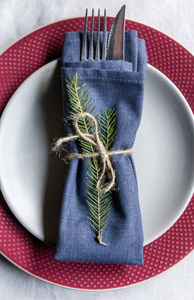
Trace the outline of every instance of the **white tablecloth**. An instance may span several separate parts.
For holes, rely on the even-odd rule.
[[[193,0],[162,0],[127,0],[124,2],[119,0],[115,1],[109,0],[82,1],[74,0],[69,1],[59,0],[0,0],[0,54],[9,46],[23,36],[43,25],[67,18],[75,17],[85,15],[85,7],[92,8],[107,8],[107,16],[115,16],[120,7],[124,4],[127,4],[126,18],[148,25],[163,32],[173,38],[194,54],[194,4]],[[189,256],[171,269],[159,276],[151,280],[135,286],[119,290],[99,292],[87,292],[67,289],[49,284],[30,275],[21,270],[8,261],[2,256],[0,256],[0,299],[5,300],[38,299],[43,299],[47,300],[54,299],[94,299],[103,300],[125,299],[136,300],[147,299],[151,300],[155,299],[160,300],[190,300],[194,299],[194,251]]]

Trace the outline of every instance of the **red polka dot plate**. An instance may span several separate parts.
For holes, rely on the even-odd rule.
[[[79,289],[96,290],[113,289],[128,286],[139,283],[154,277],[168,269],[177,263],[193,250],[193,236],[192,232],[193,216],[193,197],[184,212],[178,220],[168,231],[158,238],[144,247],[144,267],[137,266],[83,263],[62,263],[54,260],[55,249],[40,241],[30,233],[21,225],[8,208],[2,195],[1,194],[0,211],[0,249],[3,254],[14,263],[24,270],[44,280],[59,285]],[[21,84],[24,81],[34,72],[49,62],[60,57],[61,53],[63,37],[64,33],[68,31],[82,30],[84,21],[84,17],[62,21],[41,28],[28,35],[20,40],[3,53],[0,59],[1,77],[0,96],[1,114],[12,95]],[[168,77],[178,88],[182,93],[193,111],[194,108],[193,81],[193,56],[179,44],[165,35],[151,28],[141,24],[130,21],[126,21],[126,30],[138,30],[138,35],[146,40],[149,63]],[[108,30],[110,27],[114,18],[108,18]]]

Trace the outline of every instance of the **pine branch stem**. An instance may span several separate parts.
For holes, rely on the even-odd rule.
[[[98,196],[98,240],[100,244],[102,241],[101,232],[100,230],[101,226],[100,222],[101,224],[100,211],[100,194],[98,190],[97,194],[98,192],[97,198]],[[99,180],[99,171],[97,168],[97,177]]]
[[[80,108],[80,113],[83,113],[83,110],[81,104],[80,98],[78,92],[79,87],[74,83],[73,86],[75,90],[76,94],[77,102],[79,110]],[[87,134],[89,133],[86,122],[85,117],[81,118],[83,119],[85,129]],[[90,144],[92,151],[93,153],[93,146],[91,145]]]
[[[98,190],[98,193],[98,225],[98,229],[97,238],[100,244],[101,243],[102,243],[101,231],[100,230],[101,226],[100,209],[100,194]],[[77,83],[73,83],[73,86],[75,90],[76,94],[77,101],[78,107],[79,108],[81,113],[83,113],[83,111],[79,95],[78,91],[79,87],[75,84]],[[99,176],[99,169],[98,162],[97,158],[95,158],[93,159],[95,168],[96,168],[97,180],[98,182]],[[89,133],[85,117],[83,117],[84,126],[87,134]],[[93,152],[94,154],[94,150],[92,145],[90,144],[92,154]]]
[[[108,147],[109,145],[109,115],[107,115],[107,138],[106,149],[110,148]]]

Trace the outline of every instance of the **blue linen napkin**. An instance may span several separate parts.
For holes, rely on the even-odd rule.
[[[113,166],[116,173],[116,189],[114,192],[114,199],[110,217],[106,227],[103,232],[103,240],[108,246],[100,245],[96,240],[96,235],[90,224],[89,217],[89,208],[86,202],[85,187],[85,180],[87,172],[87,159],[82,160],[77,158],[70,161],[62,202],[59,226],[59,232],[55,258],[56,260],[69,262],[89,262],[122,264],[143,265],[143,235],[141,215],[139,205],[137,181],[134,163],[132,156],[120,155],[113,156]],[[144,88],[147,60],[145,41],[138,38],[136,31],[129,31],[125,33],[125,47],[126,51],[125,56],[126,61],[101,61],[97,62],[85,61],[80,61],[82,32],[70,32],[65,35],[63,44],[61,78],[62,78],[63,98],[64,118],[67,119],[69,114],[69,102],[66,87],[66,79],[69,80],[69,75],[74,76],[76,71],[80,77],[80,82],[84,81],[91,97],[93,106],[95,106],[95,115],[102,114],[105,106],[109,109],[114,107],[117,113],[116,138],[112,150],[124,150],[133,147],[136,133],[140,123],[142,112]],[[67,122],[65,122],[67,136],[74,133],[72,126]],[[69,144],[71,152],[78,152],[77,146],[77,142],[74,141]]]

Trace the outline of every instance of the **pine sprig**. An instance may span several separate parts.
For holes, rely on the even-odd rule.
[[[107,110],[105,106],[104,112],[104,116],[100,115],[98,117],[98,123],[100,130],[101,135],[100,137],[103,143],[103,144],[106,148],[106,149],[110,151],[111,149],[111,147],[115,139],[116,135],[116,129],[115,131],[116,123],[116,113],[115,109],[110,109],[107,114]]]
[[[86,201],[89,207],[89,217],[91,225],[95,232],[99,243],[104,244],[102,241],[102,232],[105,228],[110,217],[113,196],[111,190],[105,193],[99,192],[96,187],[96,185],[102,173],[102,170],[100,158],[96,157],[88,160],[88,171],[86,179]],[[79,78],[76,73],[74,77],[69,76],[69,80],[66,85],[70,104],[70,114],[73,120],[77,114],[85,112],[92,114],[94,111],[95,107],[92,107],[92,100],[89,96],[89,92],[86,88],[86,84],[82,82],[79,87]],[[116,127],[116,113],[114,109],[111,109],[107,112],[106,106],[104,110],[104,115],[99,115],[95,117],[98,123],[98,127],[100,139],[108,151],[110,151],[116,135],[115,125]],[[81,132],[84,133],[94,134],[95,127],[92,121],[87,116],[79,119],[78,125]],[[86,153],[92,153],[96,152],[95,146],[86,141],[79,139],[79,145],[82,151]],[[108,175],[106,172],[99,187],[103,190],[108,185]]]
[[[94,167],[94,163],[92,160],[87,164],[89,165],[88,170],[88,174],[86,183],[86,187],[87,203],[90,209],[89,220],[90,218],[91,224],[97,235],[97,238],[100,243],[102,243],[102,232],[106,226],[108,220],[110,216],[110,212],[112,204],[112,193],[113,192],[109,191],[106,193],[99,193],[97,189],[96,188],[97,178],[99,177],[96,168]],[[106,186],[106,182],[105,177],[102,184],[101,183],[101,188],[104,188]]]
[[[89,99],[89,94],[88,90],[85,90],[85,84],[83,81],[79,87],[79,78],[76,73],[74,77],[69,76],[69,80],[70,81],[66,80],[66,84],[68,96],[70,103],[70,115],[73,120],[78,113],[89,112],[87,113],[92,114],[95,108],[94,106],[92,109],[92,102],[90,97]],[[93,134],[94,130],[94,125],[91,121],[91,120],[86,117],[84,117],[79,119],[78,124],[79,128],[82,133],[86,133]],[[94,147],[86,141],[79,139],[79,141],[82,151],[88,153],[94,152]]]

